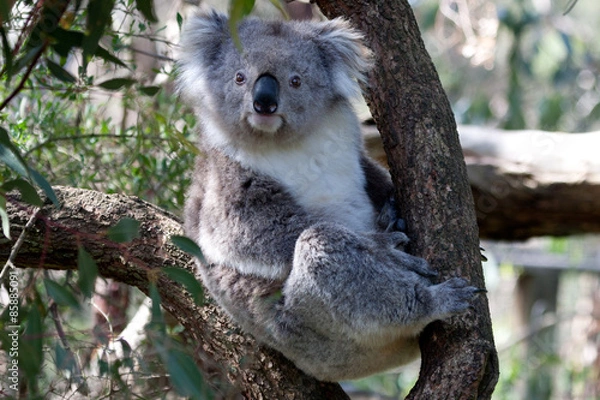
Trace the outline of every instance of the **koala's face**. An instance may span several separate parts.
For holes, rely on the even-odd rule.
[[[337,105],[360,92],[357,81],[363,79],[362,73],[369,65],[369,51],[361,44],[361,36],[340,20],[317,23],[302,22],[288,23],[250,19],[244,21],[238,26],[243,51],[239,52],[230,36],[226,17],[214,13],[197,17],[190,22],[183,41],[180,82],[181,91],[197,104],[199,115],[212,129],[216,128],[227,138],[220,138],[236,145],[290,142],[313,132],[316,124],[322,123]]]

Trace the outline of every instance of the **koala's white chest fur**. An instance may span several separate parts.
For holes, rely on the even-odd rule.
[[[360,163],[360,133],[353,132],[355,124],[344,125],[335,117],[318,125],[318,130],[302,140],[283,148],[279,146],[266,146],[251,150],[237,148],[229,154],[245,167],[273,177],[287,188],[300,205],[322,220],[339,223],[356,232],[374,231],[375,213],[365,189],[365,178]]]

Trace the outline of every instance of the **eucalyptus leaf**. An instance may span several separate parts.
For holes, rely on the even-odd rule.
[[[87,298],[91,298],[94,291],[96,279],[98,275],[98,268],[96,263],[89,253],[81,246],[78,249],[78,285],[83,294]]]
[[[139,237],[140,222],[136,220],[129,218],[123,218],[114,226],[109,229],[107,233],[108,237],[115,242],[122,243],[129,242]]]
[[[107,90],[118,90],[124,87],[128,87],[138,82],[134,79],[128,78],[114,78],[102,82],[97,84],[100,87]]]
[[[199,400],[207,399],[207,387],[201,374],[193,360],[189,355],[177,349],[169,349],[167,355],[167,369],[170,376],[170,380],[177,392],[184,396]]]
[[[136,8],[144,17],[148,21],[152,23],[158,22],[154,12],[153,4],[153,0],[135,0],[135,4]]]
[[[2,189],[7,192],[15,189],[20,192],[23,200],[29,204],[39,207],[43,205],[43,200],[39,196],[36,190],[30,183],[23,179],[19,178],[6,182],[2,185]]]
[[[69,288],[61,286],[56,282],[52,280],[48,279],[44,279],[44,283],[48,294],[58,305],[65,306],[77,309],[81,307],[79,302],[75,296]]]
[[[6,199],[4,195],[0,195],[0,223],[1,221],[3,235],[8,239],[11,239],[10,234],[10,221],[6,208]]]
[[[186,270],[182,268],[172,267],[166,267],[161,269],[169,278],[181,284],[192,296],[194,300],[197,305],[202,305],[204,297],[204,291],[202,286],[193,274]]]
[[[47,58],[46,64],[50,72],[58,79],[64,82],[69,83],[76,83],[76,78],[58,64],[48,59]]]
[[[178,235],[174,235],[170,237],[172,242],[173,243],[182,250],[191,255],[197,258],[203,263],[207,263],[200,248],[193,240],[188,237]]]

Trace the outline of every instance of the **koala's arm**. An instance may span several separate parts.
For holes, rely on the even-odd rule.
[[[379,212],[382,210],[393,194],[393,185],[389,173],[364,153],[361,158],[361,166],[365,175],[366,181],[366,190],[373,205],[376,211]]]
[[[205,256],[209,262],[231,266],[242,272],[270,278],[280,278],[287,275],[291,267],[296,240],[307,227],[314,223],[304,210],[297,204],[286,190],[271,179],[248,170],[220,155],[212,155],[207,159],[203,159],[198,162],[196,172],[199,176],[194,182],[188,198],[186,212],[186,233],[202,247]]]
[[[378,214],[376,224],[379,230],[384,232],[399,231],[406,231],[406,223],[398,214],[394,200],[393,192],[394,188],[389,173],[373,160],[363,153],[361,160],[361,166],[365,175],[366,181],[366,186],[365,188],[373,206]]]

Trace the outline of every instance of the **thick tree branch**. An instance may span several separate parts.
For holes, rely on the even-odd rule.
[[[155,280],[160,291],[162,304],[185,328],[192,343],[198,343],[195,356],[207,379],[217,386],[225,399],[241,392],[248,398],[348,399],[338,384],[319,382],[296,369],[293,364],[275,352],[258,346],[252,338],[239,332],[219,309],[209,303],[203,307],[197,307],[191,298],[178,284],[159,273],[161,267],[172,266],[195,270],[192,260],[169,241],[169,236],[182,233],[180,222],[172,215],[136,198],[119,195],[108,195],[97,192],[70,188],[54,188],[61,203],[60,210],[49,204],[41,209],[35,221],[25,233],[22,245],[14,259],[14,265],[19,268],[77,269],[77,246],[82,245],[96,261],[101,275],[137,287],[146,293],[150,279]],[[34,212],[33,208],[22,202],[19,196],[11,193],[8,197],[7,208],[11,223],[11,237],[18,238]],[[141,223],[139,238],[128,244],[114,244],[105,235],[107,229],[126,217],[135,219]],[[14,240],[0,242],[0,260],[7,260],[14,244]]]
[[[396,189],[397,204],[408,225],[408,235],[413,239],[412,252],[427,259],[440,273],[440,280],[456,275],[468,278],[473,284],[484,287],[479,250],[479,239],[473,202],[452,111],[431,60],[424,46],[413,12],[406,0],[390,1],[386,0],[366,1],[317,0],[317,4],[328,17],[345,16],[366,34],[367,43],[377,56],[374,69],[371,74],[366,98],[381,135]],[[484,297],[475,304],[473,311],[447,321],[439,321],[429,325],[421,336],[422,367],[420,377],[408,398],[432,399],[441,397],[454,399],[489,398],[497,381],[498,367],[487,301]]]

